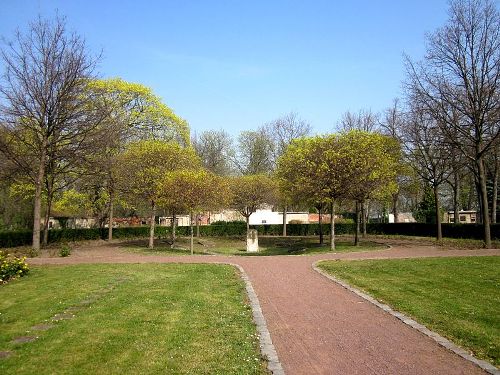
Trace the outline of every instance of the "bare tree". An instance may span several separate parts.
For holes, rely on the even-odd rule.
[[[453,0],[450,7],[448,23],[428,37],[427,52],[423,61],[415,63],[406,58],[408,77],[407,86],[410,94],[415,100],[419,100],[439,121],[442,130],[455,145],[474,165],[479,187],[485,246],[491,248],[490,221],[486,186],[485,155],[500,138],[500,94],[499,90],[500,74],[500,15],[493,2],[486,0]]]
[[[35,186],[33,236],[33,249],[40,250],[41,195],[52,145],[68,145],[75,153],[93,129],[93,119],[89,119],[88,103],[82,95],[87,79],[92,73],[96,62],[87,55],[85,43],[82,38],[74,34],[68,34],[64,19],[58,18],[53,21],[47,21],[40,18],[31,24],[27,34],[17,32],[14,41],[1,51],[1,55],[6,68],[0,88],[0,93],[3,97],[0,108],[2,126],[13,142],[0,144],[0,150],[9,158],[25,168],[24,157],[28,155],[32,166],[26,168]],[[20,150],[12,146],[22,146]]]
[[[232,171],[232,161],[234,161],[235,153],[231,136],[225,130],[208,130],[203,132],[198,136],[195,135],[192,139],[192,144],[198,155],[200,157],[205,168],[214,173],[223,176],[230,175]]]
[[[338,125],[338,128],[344,131],[357,130],[369,131],[370,132],[376,130],[378,124],[378,120],[379,116],[371,111],[371,109],[367,110],[363,109],[355,113],[348,111],[343,114],[341,119]]]
[[[405,139],[406,153],[412,166],[420,177],[428,184],[432,187],[434,195],[436,218],[437,241],[442,240],[441,219],[439,193],[439,189],[449,176],[450,170],[449,164],[450,160],[450,155],[449,148],[440,129],[437,122],[431,115],[420,108],[414,107],[405,126]]]
[[[296,112],[290,112],[264,125],[264,130],[268,138],[272,141],[273,145],[272,151],[273,153],[273,162],[275,165],[277,160],[283,153],[288,146],[295,139],[307,136],[311,133],[311,125],[306,121],[300,118]]]
[[[403,137],[405,118],[405,113],[401,107],[399,99],[395,98],[393,101],[392,106],[386,109],[383,114],[383,118],[379,123],[380,130],[382,134],[392,137],[401,143],[403,141]],[[398,205],[400,194],[400,189],[403,184],[403,182],[406,178],[404,165],[402,163],[396,178],[398,187],[392,195],[392,210],[394,217],[394,222],[397,223],[399,214]]]
[[[273,148],[274,146],[272,141],[268,138],[264,128],[262,127],[255,131],[242,131],[238,138],[237,158],[235,163],[240,173],[245,175],[264,174],[269,174],[273,169]]]

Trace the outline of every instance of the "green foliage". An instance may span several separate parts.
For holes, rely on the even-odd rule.
[[[436,224],[436,216],[435,199],[434,194],[432,188],[426,185],[424,189],[424,194],[423,199],[418,205],[414,211],[413,215],[416,220],[421,223]]]
[[[88,195],[80,192],[73,189],[68,189],[63,192],[60,198],[56,200],[53,204],[53,208],[52,210],[55,215],[64,217],[87,216],[91,213],[91,206],[92,204]]]
[[[62,257],[68,257],[71,253],[71,248],[67,245],[66,244],[62,246],[59,251],[59,256]]]
[[[131,143],[123,153],[119,156],[115,171],[117,178],[117,187],[131,202],[155,204],[160,197],[160,184],[167,173],[179,170],[188,169],[197,169],[201,167],[201,162],[194,150],[190,147],[183,147],[177,143],[154,140],[149,140]]]
[[[259,207],[264,204],[272,204],[276,202],[278,194],[276,180],[264,174],[256,174],[254,175],[246,175],[234,177],[230,180],[230,186],[232,197],[231,206],[239,211],[243,216],[248,217]]]
[[[26,275],[29,271],[29,268],[25,261],[26,257],[20,258],[9,256],[5,251],[0,251],[0,284],[5,283],[12,279]]]
[[[344,133],[297,139],[292,142],[278,161],[277,174],[282,192],[289,202],[315,204],[319,202],[327,202],[339,199],[350,199],[362,201],[374,197],[389,195],[397,189],[395,182],[396,171],[399,167],[400,151],[399,144],[392,138],[377,133],[355,130]]]
[[[101,101],[101,105],[105,106],[108,110],[112,108],[112,114],[110,120],[121,123],[125,125],[130,138],[135,139],[159,139],[165,141],[172,141],[185,145],[189,145],[189,128],[187,122],[175,114],[172,109],[163,103],[159,97],[154,94],[150,88],[140,84],[127,82],[119,78],[113,78],[104,80],[93,80],[88,83],[87,90],[92,93],[94,100]]]
[[[159,196],[158,202],[160,206],[168,208],[174,212],[196,212],[201,210],[216,209],[224,207],[229,201],[230,192],[225,179],[203,169],[189,170],[176,170],[171,172],[167,172],[158,183]]]
[[[4,231],[0,232],[0,248],[6,248],[20,246],[26,246],[31,245],[32,241],[32,230],[20,230],[18,231]]]

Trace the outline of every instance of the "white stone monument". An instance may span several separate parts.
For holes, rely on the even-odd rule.
[[[259,251],[258,240],[258,234],[257,230],[253,229],[252,229],[248,231],[247,236],[247,252],[257,252]]]

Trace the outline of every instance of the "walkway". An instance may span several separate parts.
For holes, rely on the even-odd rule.
[[[397,319],[315,272],[311,267],[314,262],[324,259],[359,259],[455,256],[500,255],[500,250],[449,250],[427,246],[412,246],[401,242],[391,249],[359,253],[325,254],[310,256],[245,257],[237,256],[158,256],[134,254],[115,247],[102,246],[75,252],[70,258],[36,258],[28,260],[30,264],[120,263],[177,262],[187,263],[228,262],[241,265],[249,276],[260,302],[274,344],[286,374],[485,374],[483,370],[443,348],[429,338],[407,326]]]

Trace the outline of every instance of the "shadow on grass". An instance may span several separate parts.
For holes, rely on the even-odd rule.
[[[379,250],[387,248],[387,246],[382,244],[371,241],[361,241],[360,246],[354,246],[352,240],[348,237],[341,237],[336,242],[336,250],[331,252],[328,240],[326,236],[324,244],[320,244],[318,237],[299,237],[263,236],[259,237],[259,252],[249,254],[246,250],[246,238],[239,236],[234,237],[203,237],[194,239],[194,254],[199,255],[212,255],[261,256],[292,255],[307,255],[337,252],[353,252]],[[173,248],[171,246],[171,241],[167,239],[155,239],[155,249],[148,249],[148,239],[135,239],[122,242],[120,246],[127,250],[144,254],[159,255],[190,255],[190,241],[189,237],[178,237]]]

